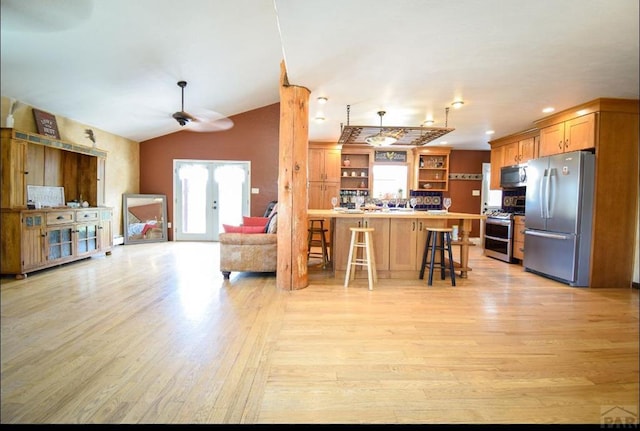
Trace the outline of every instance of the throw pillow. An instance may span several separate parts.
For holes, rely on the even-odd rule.
[[[223,228],[226,234],[227,233],[242,233],[242,227],[240,226],[235,226],[224,224],[223,223]]]
[[[243,233],[247,234],[260,233],[264,233],[264,228],[261,226],[235,226],[223,224],[223,226],[225,233]]]
[[[264,233],[264,229],[263,226],[242,226],[242,233]]]
[[[270,218],[266,217],[253,217],[243,216],[243,225],[246,226],[259,226],[263,228],[265,228]]]

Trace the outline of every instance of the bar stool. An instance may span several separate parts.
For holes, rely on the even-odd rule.
[[[328,250],[330,245],[326,238],[326,234],[329,230],[324,227],[324,219],[309,219],[310,224],[308,230],[308,257],[314,256],[315,257],[321,257],[323,261],[322,267],[325,268],[330,260],[329,252]],[[321,247],[321,253],[311,253],[311,247]],[[318,234],[320,238],[317,238]]]
[[[450,274],[452,287],[456,285],[455,280],[455,274],[453,257],[452,253],[451,236],[452,228],[443,228],[427,227],[427,236],[424,250],[422,258],[422,263],[419,278],[424,280],[424,275],[427,256],[431,248],[431,255],[429,265],[429,269],[428,286],[432,285],[435,258],[436,256],[436,250],[440,250],[440,260],[439,264],[441,275],[441,279],[445,280],[445,270],[449,270]],[[448,254],[449,268],[446,267],[445,256],[445,250]]]
[[[362,266],[367,267],[368,281],[369,290],[373,290],[373,284],[377,279],[377,273],[376,269],[372,235],[374,228],[370,228],[350,227],[351,238],[346,270],[344,287],[348,287],[349,281],[355,279],[355,266]],[[358,249],[362,249],[363,257],[358,258]]]

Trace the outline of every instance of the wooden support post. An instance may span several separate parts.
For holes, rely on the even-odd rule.
[[[289,85],[284,60],[281,65],[280,96],[279,159],[278,194],[278,223],[277,238],[278,256],[276,282],[278,288],[288,290],[302,289],[308,286],[307,238],[307,193],[308,135],[308,104],[310,91],[303,87]]]

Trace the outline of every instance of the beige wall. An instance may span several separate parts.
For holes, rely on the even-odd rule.
[[[96,138],[96,146],[108,153],[106,163],[105,184],[105,205],[113,208],[114,216],[113,228],[114,236],[122,235],[122,193],[139,193],[139,143],[107,132],[90,125],[82,124],[71,119],[60,116],[52,112],[55,116],[61,140],[81,145],[90,146],[94,144],[86,137],[85,129],[92,129]],[[36,126],[32,111],[32,106],[19,102],[14,113],[14,129],[28,132],[37,132]],[[10,101],[7,97],[1,96],[1,126],[5,127]]]

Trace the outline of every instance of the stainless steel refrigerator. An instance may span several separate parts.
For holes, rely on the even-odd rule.
[[[595,158],[592,153],[584,151],[575,151],[528,161],[526,191],[525,214],[525,236],[523,265],[525,270],[549,277],[573,286],[589,286],[591,238],[594,188],[594,170]]]

